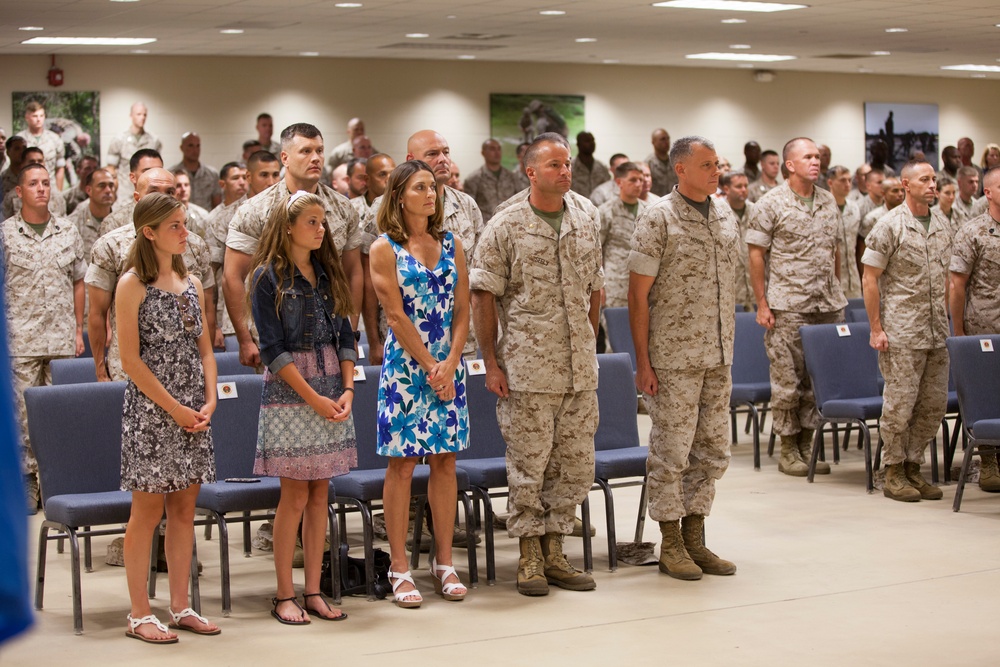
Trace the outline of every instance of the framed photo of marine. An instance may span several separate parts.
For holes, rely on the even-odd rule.
[[[516,171],[517,167],[516,147],[521,143],[532,141],[537,135],[547,132],[557,132],[568,139],[575,148],[575,135],[585,129],[585,97],[580,95],[511,94],[490,94],[490,135],[501,143],[503,150],[502,166]]]
[[[866,161],[874,166],[887,165],[897,172],[910,159],[922,157],[937,170],[939,157],[939,123],[938,106],[934,104],[913,104],[866,102],[864,106],[865,120]]]

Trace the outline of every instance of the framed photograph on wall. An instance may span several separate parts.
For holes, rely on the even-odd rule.
[[[46,111],[46,129],[60,135],[65,147],[67,182],[72,185],[77,182],[72,162],[84,154],[97,156],[100,162],[101,149],[100,140],[100,93],[96,91],[37,91],[33,92],[12,92],[12,116],[14,133],[26,130],[24,111],[26,105],[33,101],[41,102]]]
[[[875,166],[883,163],[897,172],[910,159],[922,157],[937,170],[939,159],[939,125],[938,106],[933,104],[865,103],[866,162]]]
[[[570,140],[570,144],[575,146],[575,135],[585,129],[584,95],[500,94],[490,94],[490,135],[501,143],[503,150],[502,165],[509,169],[517,169],[516,147],[521,143],[532,141],[537,135],[547,132],[556,132]]]

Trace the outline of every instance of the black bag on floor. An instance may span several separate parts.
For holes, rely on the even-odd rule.
[[[341,595],[367,595],[367,590],[365,578],[365,562],[363,558],[355,558],[348,556],[348,545],[340,545]],[[389,554],[377,547],[374,551],[374,568],[375,584],[374,589],[376,598],[384,599],[392,589],[388,579],[388,574],[391,562]],[[322,564],[320,586],[322,592],[329,596],[333,596],[330,559],[329,552],[325,552]]]

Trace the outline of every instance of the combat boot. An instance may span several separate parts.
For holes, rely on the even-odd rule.
[[[905,476],[910,485],[918,492],[921,499],[928,500],[939,500],[943,498],[943,493],[941,489],[928,483],[920,472],[920,464],[915,462],[905,462],[903,465]]]
[[[548,533],[540,538],[541,551],[544,558],[544,573],[547,583],[569,590],[580,591],[587,591],[596,589],[596,583],[591,575],[576,569],[568,560],[562,551],[564,535],[556,533]]]
[[[797,447],[801,458],[806,465],[807,469],[811,460],[812,452],[812,444],[815,432],[813,429],[804,429],[798,434]],[[828,463],[817,458],[815,469],[815,474],[830,474],[831,468]]]
[[[989,447],[980,447],[980,454],[981,462],[980,471],[979,486],[983,491],[992,492],[1000,492],[1000,468],[998,468],[998,462],[995,448]]]
[[[798,443],[797,436],[785,436],[780,436],[781,446],[781,450],[778,467],[778,471],[791,476],[802,477],[807,476],[808,472],[808,466],[802,459],[798,447]]]
[[[903,463],[888,464],[885,469],[885,479],[883,489],[885,497],[895,500],[905,502],[912,502],[921,500],[921,495],[919,491],[911,485],[904,470]]]
[[[697,566],[706,574],[719,575],[733,575],[737,569],[734,563],[720,558],[706,547],[704,543],[704,515],[688,515],[683,518],[681,523],[683,540],[686,551]]]
[[[532,596],[543,596],[548,594],[549,590],[545,575],[543,574],[544,566],[539,537],[535,536],[519,538],[520,554],[519,565],[517,573],[517,591],[523,595]]]
[[[662,537],[658,567],[661,572],[677,579],[686,580],[697,580],[702,578],[704,572],[692,559],[686,550],[681,532],[679,520],[659,522]]]

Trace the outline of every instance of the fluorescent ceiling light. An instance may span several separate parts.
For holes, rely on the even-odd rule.
[[[960,71],[983,72],[1000,72],[1000,66],[992,65],[963,64],[965,65],[961,65],[943,66],[939,69],[945,70]]]
[[[606,60],[602,60],[603,64],[619,64],[621,60],[615,59],[604,59]]]
[[[319,56],[319,52],[311,51],[307,51],[303,52],[300,52],[299,56],[308,57],[314,57]]]
[[[119,38],[97,37],[38,37],[20,42],[26,45],[95,46],[136,46],[151,43],[157,41],[155,38]]]
[[[709,52],[711,53],[689,54],[684,57],[688,59],[716,60],[727,61],[772,62],[776,62],[796,59],[796,56],[782,55],[756,54],[742,53],[725,53]]]
[[[235,35],[244,34],[244,29],[236,29],[232,28],[230,29],[224,29],[220,30],[221,34],[231,35]]]
[[[130,3],[137,2],[140,0],[109,0],[112,2],[125,3]]]
[[[430,34],[424,33],[409,33],[405,35],[408,38],[419,39],[428,38]]]
[[[463,60],[475,60],[477,56],[473,55],[460,55],[456,58]]]
[[[17,28],[21,31],[40,31],[44,30],[44,28],[39,26],[26,26]]]
[[[891,55],[891,52],[887,51],[875,51],[871,52],[872,57],[873,56],[887,56]]]
[[[901,28],[898,27],[894,28],[889,28],[885,29],[886,34],[887,33],[904,33],[908,32],[908,28]]]
[[[728,46],[731,49],[750,49],[752,45],[744,44],[732,44]]]
[[[131,52],[129,53],[136,54],[149,54],[150,52],[149,50],[145,49],[133,49],[129,51]]]
[[[583,37],[585,38],[577,38],[576,37],[575,42],[580,43],[590,43],[595,42],[598,40],[595,38]]]
[[[736,18],[730,18],[728,19],[724,19],[720,21],[723,24],[745,24],[747,20]]]
[[[543,10],[538,12],[540,15],[549,16],[559,16],[567,14],[562,10]]]
[[[739,0],[670,0],[666,2],[656,2],[651,6],[658,7],[728,11],[756,12],[767,13],[808,8],[808,5],[765,2],[751,2]]]
[[[363,3],[344,2],[342,3],[336,3],[334,7],[341,8],[359,8],[363,6]]]

